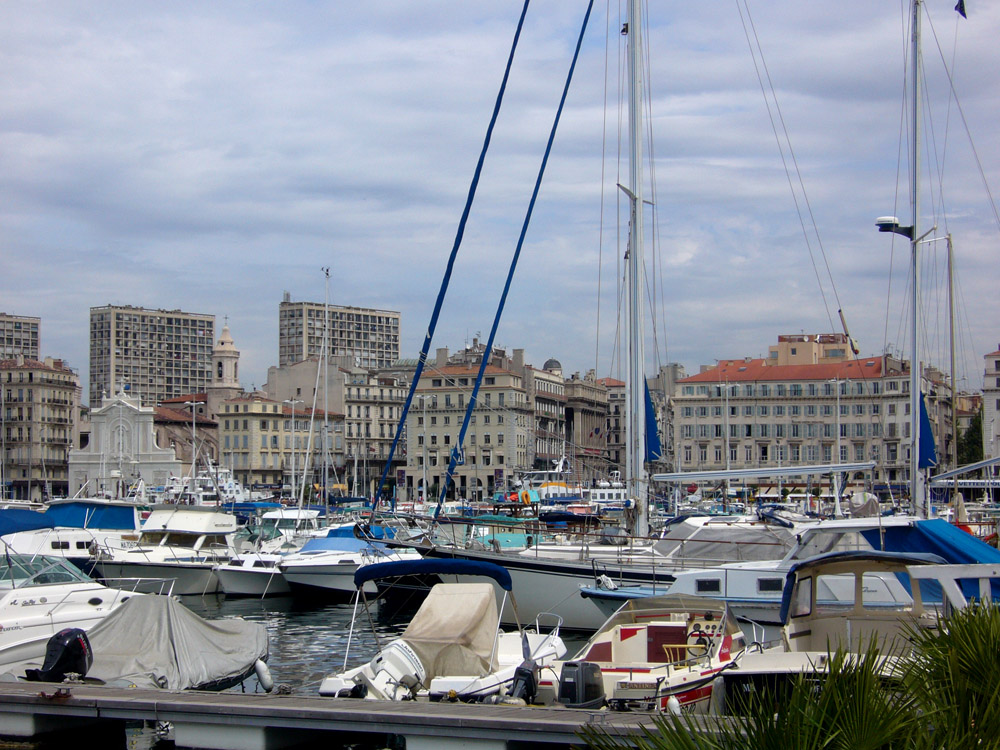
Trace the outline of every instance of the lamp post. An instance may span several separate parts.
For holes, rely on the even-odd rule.
[[[836,457],[834,463],[841,463],[841,421],[840,398],[840,381],[837,377],[827,382],[834,383],[836,396]],[[833,486],[835,499],[834,510],[834,516],[839,517],[842,515],[840,503],[840,476],[839,471],[834,471],[833,480]]]
[[[194,504],[195,500],[196,454],[197,456],[196,444],[196,410],[199,402],[193,401],[188,401],[183,404],[190,407],[192,416],[191,424],[192,434],[192,442],[191,440],[192,449],[190,483],[191,502]]]
[[[428,490],[427,483],[427,440],[426,436],[427,422],[426,410],[428,395],[418,395],[417,398],[420,399],[422,406],[422,424],[423,428],[421,432],[422,452],[422,499],[425,504]]]
[[[292,498],[295,499],[296,495],[295,460],[295,405],[303,401],[299,399],[290,399],[282,401],[286,404],[290,404],[291,412],[291,482]]]

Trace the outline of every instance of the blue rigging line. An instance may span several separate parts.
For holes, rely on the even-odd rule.
[[[410,388],[402,410],[397,428],[372,504],[370,517],[373,521],[375,514],[393,457],[402,433],[415,392],[427,360],[429,349],[446,293],[448,288],[454,265],[463,237],[496,121],[497,121],[513,60],[530,1],[525,0],[517,27],[501,84],[479,158],[475,170],[446,269],[438,294]]]
[[[461,447],[464,442],[485,370],[491,358],[494,341],[519,258],[552,147],[573,75],[593,5],[593,0],[589,1],[567,77],[529,203],[509,269],[505,284],[480,364],[479,369],[456,445],[452,449],[448,468],[444,480],[438,505],[435,510],[434,518],[436,522],[440,514],[456,465],[464,462]]]

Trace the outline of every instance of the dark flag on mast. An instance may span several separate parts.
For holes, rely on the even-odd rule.
[[[967,18],[965,6],[965,0],[958,0],[958,2],[954,9],[964,18]]]

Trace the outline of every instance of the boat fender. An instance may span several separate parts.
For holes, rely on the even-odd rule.
[[[266,692],[270,693],[274,687],[273,679],[268,666],[263,660],[257,659],[254,664],[254,668],[259,684]]]
[[[529,491],[523,490],[520,494],[520,498],[522,503],[526,505],[530,505],[531,501],[531,497]]]
[[[674,716],[681,716],[681,706],[679,701],[675,695],[671,695],[667,701],[667,708],[670,713]]]

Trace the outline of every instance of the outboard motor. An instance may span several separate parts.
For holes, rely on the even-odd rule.
[[[558,690],[558,702],[568,708],[575,708],[586,709],[599,708],[604,705],[606,701],[601,668],[597,663],[582,661],[571,661],[564,664],[561,671]]]
[[[522,699],[528,705],[532,704],[537,696],[537,686],[536,671],[533,663],[529,661],[524,661],[515,671],[511,687],[508,694],[512,698]]]
[[[93,653],[86,633],[80,628],[68,628],[58,632],[49,639],[42,669],[26,669],[25,676],[28,681],[63,682],[67,674],[74,674],[84,677],[93,663]]]

